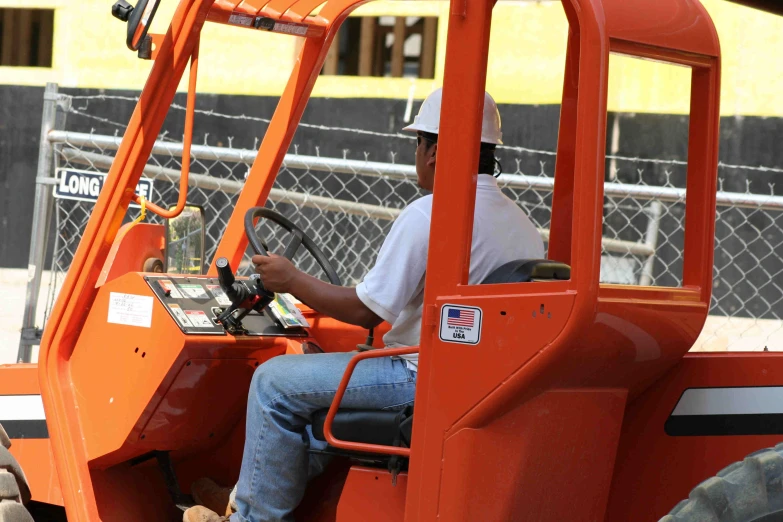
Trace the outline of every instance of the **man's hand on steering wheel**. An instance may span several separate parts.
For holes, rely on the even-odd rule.
[[[263,207],[256,207],[248,210],[245,215],[245,231],[251,246],[256,254],[252,259],[253,263],[258,267],[260,258],[268,257],[266,242],[258,236],[256,228],[256,220],[264,219],[276,224],[290,233],[291,237],[282,256],[288,260],[292,260],[301,247],[305,248],[325,273],[331,284],[336,285],[342,285],[340,278],[326,255],[305,232],[281,214]],[[270,291],[274,292],[285,291],[268,287],[264,272],[258,272],[265,287]],[[297,272],[287,272],[292,274]]]
[[[306,233],[289,220],[277,212],[261,207],[248,209],[245,215],[245,231],[251,245],[256,254],[252,259],[263,286],[269,292],[291,293],[299,300],[317,311],[341,321],[371,329],[383,321],[358,298],[355,287],[343,287],[339,277],[330,260]],[[259,217],[271,221],[288,231],[291,237],[282,256],[267,253],[266,243],[257,236],[256,221]],[[311,254],[328,278],[329,283],[324,282],[295,268],[291,261],[301,245]]]
[[[293,282],[300,272],[293,264],[290,260],[283,256],[270,253],[268,256],[262,255],[254,255],[251,260],[255,266],[255,272],[260,275],[262,281],[266,289],[271,292],[278,293],[291,293],[293,289]]]

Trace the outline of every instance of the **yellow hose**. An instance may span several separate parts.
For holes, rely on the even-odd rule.
[[[131,226],[133,226],[145,219],[146,215],[146,200],[144,196],[140,196],[140,214],[137,218],[133,220]]]

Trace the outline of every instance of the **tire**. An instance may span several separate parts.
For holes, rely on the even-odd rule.
[[[30,501],[31,496],[28,484],[19,464],[4,444],[0,446],[0,522],[35,522],[24,504]],[[0,431],[5,434],[1,427]]]
[[[707,479],[692,490],[687,499],[680,502],[665,516],[658,522],[764,522],[783,521],[783,443],[771,448],[760,450],[749,455],[742,462],[736,462],[723,469],[714,477]]]

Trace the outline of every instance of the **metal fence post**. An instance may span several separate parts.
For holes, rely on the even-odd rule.
[[[652,252],[647,258],[644,263],[642,273],[640,278],[639,285],[644,286],[650,286],[653,281],[655,255],[662,211],[662,206],[661,202],[657,200],[653,200],[648,209],[649,219],[644,242],[650,248]]]
[[[40,344],[41,330],[36,327],[36,314],[42,274],[52,211],[52,186],[56,181],[54,177],[54,146],[48,139],[49,132],[57,127],[58,87],[56,83],[47,83],[45,89],[37,171],[32,230],[28,266],[28,278],[24,311],[17,362],[31,362],[32,346]]]

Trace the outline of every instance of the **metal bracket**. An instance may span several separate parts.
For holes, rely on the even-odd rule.
[[[425,306],[424,313],[424,317],[423,324],[429,326],[436,326],[439,319],[438,314],[438,306],[430,304]]]
[[[70,110],[71,106],[71,96],[54,92],[45,92],[43,97],[44,101],[55,102],[60,109],[66,111]]]
[[[65,112],[70,112],[72,105],[72,97],[68,95],[62,94],[58,94],[56,99],[57,107],[61,110]]]
[[[191,495],[184,494],[180,489],[175,470],[168,451],[155,451],[154,453],[165,482],[168,491],[176,507],[184,512],[188,508],[193,507],[195,503]]]
[[[148,33],[138,49],[138,57],[141,59],[154,61],[156,58],[164,39],[165,35]]]
[[[42,338],[43,330],[37,327],[27,327],[21,329],[21,334],[20,343],[27,345],[39,345]]]

